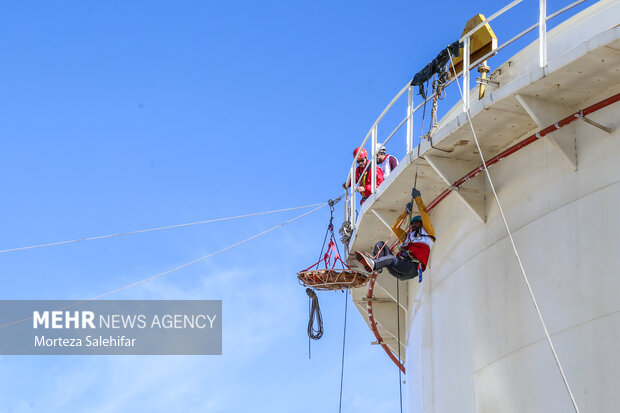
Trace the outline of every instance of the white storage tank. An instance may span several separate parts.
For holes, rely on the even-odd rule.
[[[620,101],[620,2],[603,0],[576,15],[548,33],[548,66],[540,69],[538,43],[528,46],[495,71],[491,78],[500,85],[488,88],[486,96],[478,101],[477,88],[471,91],[471,119],[486,160],[534,135],[533,142],[509,154],[488,168],[528,279],[575,400],[580,412],[620,412]],[[349,249],[370,250],[375,241],[390,234],[378,216],[390,224],[407,201],[415,172],[419,173],[418,186],[430,211],[437,238],[422,285],[415,280],[401,283],[401,347],[410,411],[427,413],[570,412],[575,410],[548,341],[484,171],[459,186],[440,202],[432,201],[481,162],[467,117],[458,103],[440,123],[432,144],[422,141],[419,158],[413,150],[390,177],[362,207]],[[398,347],[395,332],[396,306],[385,302],[394,299],[395,279],[385,272],[378,276],[372,298],[364,288],[353,291],[353,298],[361,314],[373,325],[368,316],[368,299],[386,307],[376,314],[375,327],[383,343],[396,355]],[[540,138],[534,134],[570,116],[574,118]],[[578,111],[589,108],[585,119]]]

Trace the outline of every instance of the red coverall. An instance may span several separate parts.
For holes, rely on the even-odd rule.
[[[355,178],[355,182],[358,182],[357,187],[361,186],[365,189],[360,202],[360,206],[371,194],[371,174],[368,173],[372,167],[369,165],[365,172],[363,172],[365,168],[360,165],[358,165],[356,169]],[[378,187],[384,180],[383,172],[379,166],[375,167],[376,173],[376,186]],[[363,173],[362,177],[360,181],[360,176]]]

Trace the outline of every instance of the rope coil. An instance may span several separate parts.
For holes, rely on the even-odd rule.
[[[310,303],[309,306],[309,319],[308,326],[307,330],[309,339],[318,340],[323,336],[324,332],[322,316],[317,296],[315,292],[310,288],[306,288],[306,292],[309,298]],[[315,320],[316,322],[316,328],[315,325]]]

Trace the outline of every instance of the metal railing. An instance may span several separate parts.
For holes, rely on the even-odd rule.
[[[414,115],[429,102],[437,96],[434,92],[424,99],[418,105],[414,106],[414,87],[408,82],[389,103],[374,122],[359,147],[364,147],[370,137],[371,143],[370,160],[363,171],[370,169],[371,179],[371,194],[376,193],[377,187],[376,181],[377,153],[379,148],[386,145],[399,130],[406,124],[405,140],[406,148],[406,154],[410,155],[414,149],[414,138],[413,125]],[[515,0],[481,22],[459,39],[463,49],[463,69],[446,83],[445,88],[462,78],[462,88],[463,92],[462,103],[463,111],[467,112],[470,107],[470,71],[486,60],[532,31],[538,27],[539,59],[539,66],[543,69],[545,76],[547,73],[547,22],[552,19],[582,3],[587,0],[577,0],[548,16],[547,13],[546,0],[539,0],[539,15],[538,22],[519,33],[483,56],[474,62],[470,62],[470,39],[481,28],[525,0]],[[405,116],[387,136],[385,140],[378,145],[378,128],[381,121],[405,93],[407,91],[407,102]],[[357,219],[356,204],[358,182],[355,181],[356,167],[359,152],[353,159],[346,182],[350,187],[347,193],[347,202],[345,202],[345,221],[349,221],[355,228]],[[419,150],[421,135],[416,146]],[[360,179],[365,174],[361,173]]]

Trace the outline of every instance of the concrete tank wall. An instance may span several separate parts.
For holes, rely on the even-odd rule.
[[[574,171],[554,146],[547,140],[538,141],[492,167],[490,171],[534,292],[581,412],[620,412],[620,253],[620,135],[617,130],[620,110],[618,103],[594,113],[591,118],[616,130],[610,135],[581,121],[573,123],[577,138],[578,170]],[[410,411],[428,413],[511,412],[569,412],[573,409],[519,268],[493,197],[487,196],[487,223],[483,225],[455,195],[451,195],[431,213],[438,238],[423,284],[409,283],[410,325],[407,354],[407,385]]]

